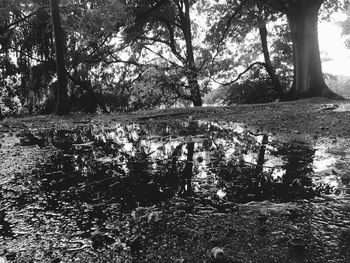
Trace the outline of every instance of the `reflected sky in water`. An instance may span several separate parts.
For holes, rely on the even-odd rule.
[[[59,214],[63,217],[71,219],[84,237],[96,226],[107,227],[109,221],[118,222],[118,218],[122,217],[137,207],[161,204],[175,196],[201,198],[205,203],[213,206],[231,201],[239,203],[268,200],[276,202],[287,202],[299,199],[310,199],[320,194],[335,194],[341,197],[349,194],[350,173],[349,164],[350,152],[345,149],[328,148],[324,145],[311,145],[302,141],[280,142],[272,135],[257,131],[252,132],[244,125],[232,122],[184,121],[180,122],[116,123],[105,126],[94,125],[68,129],[37,131],[30,135],[43,147],[48,146],[51,152],[45,162],[38,165],[31,175],[25,175],[27,193],[12,191],[22,182],[15,180],[12,184],[2,188],[5,201],[19,207],[34,207],[35,210]],[[10,230],[0,235],[11,234]]]
[[[288,187],[294,183],[301,188],[311,188],[317,185],[327,185],[337,190],[347,187],[337,177],[335,173],[328,174],[324,171],[331,171],[340,159],[331,155],[322,148],[316,149],[302,142],[281,143],[274,141],[273,137],[266,134],[253,134],[247,131],[244,125],[232,122],[182,121],[184,122],[173,124],[164,123],[138,124],[133,123],[125,125],[120,123],[96,133],[96,138],[106,142],[110,139],[121,145],[123,150],[130,156],[134,156],[137,151],[141,149],[146,153],[147,157],[152,163],[151,172],[155,173],[158,169],[162,169],[162,164],[173,157],[174,153],[178,161],[185,162],[187,157],[186,145],[190,142],[194,142],[193,167],[193,175],[192,180],[196,191],[202,191],[201,187],[208,188],[207,180],[212,186],[210,187],[220,192],[221,197],[228,190],[224,183],[217,187],[223,179],[219,174],[225,174],[225,180],[245,180],[244,173],[249,177],[251,172],[246,170],[259,170],[259,173],[269,178],[269,184],[290,184],[282,189],[289,191]],[[261,177],[256,184],[255,191],[262,185]],[[248,194],[253,201],[255,193]],[[265,148],[263,156],[261,154],[261,147]],[[263,146],[264,135],[268,138]],[[269,196],[274,199],[279,196]],[[249,187],[245,186],[248,193]],[[261,165],[261,170],[257,169]]]
[[[319,145],[314,148],[305,142],[292,141],[288,143],[279,143],[272,135],[263,133],[252,133],[242,124],[231,122],[184,121],[175,123],[161,122],[140,124],[136,123],[115,123],[109,126],[95,126],[74,130],[64,130],[52,131],[46,134],[46,140],[60,149],[60,154],[56,155],[40,168],[43,172],[44,186],[50,193],[54,188],[69,192],[70,198],[80,199],[87,203],[100,198],[108,198],[128,206],[146,205],[161,201],[174,195],[196,194],[208,198],[222,198],[237,202],[261,201],[263,200],[288,201],[300,198],[311,198],[320,193],[347,194],[349,183],[348,168],[348,155],[343,152],[332,152]],[[80,190],[72,196],[72,188]]]

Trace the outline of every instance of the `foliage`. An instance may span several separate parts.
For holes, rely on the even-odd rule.
[[[211,46],[216,48],[216,62],[211,64],[211,75],[222,84],[229,86],[237,81],[249,70],[253,70],[253,65],[258,64],[263,65],[270,77],[274,87],[281,97],[283,93],[290,87],[290,82],[289,78],[292,73],[292,49],[286,22],[281,13],[275,12],[268,6],[261,2],[256,3],[253,1],[248,2],[244,1],[222,1],[212,10],[212,15],[209,19],[214,21],[213,25],[210,30],[207,39]],[[267,45],[264,45],[262,32],[267,31]],[[220,65],[229,65],[229,70],[223,67]],[[233,48],[237,52],[231,52]],[[214,64],[219,64],[219,67]]]
[[[203,77],[204,70],[203,69],[209,52],[205,52],[198,42],[201,36],[199,31],[199,27],[195,18],[196,14],[196,8],[202,4],[198,1],[178,0],[170,0],[166,1],[131,1],[130,8],[134,9],[134,21],[126,27],[124,31],[126,38],[144,58],[143,61],[151,60],[155,56],[158,61],[160,61],[164,71],[171,71],[175,68],[181,73],[182,85],[178,85],[174,86],[176,94],[183,99],[192,101],[197,106],[201,106],[201,94],[206,92],[207,85],[200,86],[199,83]]]
[[[165,106],[167,107],[175,104],[178,98],[178,97],[174,91],[178,89],[177,84],[180,80],[181,73],[175,70],[167,72],[162,71],[156,68],[146,68],[142,73],[141,77],[134,82],[130,88],[131,95],[130,102],[130,106],[132,109],[153,108],[159,106]]]
[[[279,20],[277,24],[273,25],[270,31],[270,35],[269,36],[271,40],[271,59],[274,67],[282,85],[288,89],[289,89],[292,84],[293,80],[293,52],[292,41],[290,37],[289,28],[285,18]]]
[[[2,36],[2,52],[6,54],[7,58],[11,57],[17,70],[22,75],[13,89],[29,112],[40,111],[47,104],[53,102],[55,93],[50,84],[55,78],[54,52],[51,21],[50,10],[46,1],[28,1],[27,5],[21,4],[11,5],[11,9],[14,14],[9,16],[9,20],[3,22],[7,33]],[[100,63],[105,61],[109,54],[113,54],[114,45],[108,45],[112,38],[112,33],[117,31],[122,22],[126,18],[122,16],[124,9],[121,1],[94,1],[93,6],[91,1],[62,1],[61,16],[66,35],[67,54],[66,67],[69,75],[75,75],[81,80],[94,76],[91,74]],[[74,96],[74,85],[70,84],[70,93]],[[2,76],[7,77],[6,71]]]
[[[60,6],[62,25],[65,31],[66,59],[65,64],[69,81],[68,87],[71,103],[77,111],[98,111],[103,110],[102,100],[109,110],[132,110],[144,108],[169,107],[189,100],[200,106],[202,96],[210,91],[218,83],[228,85],[253,63],[262,61],[262,47],[256,30],[266,23],[268,30],[268,45],[273,68],[279,80],[287,91],[291,87],[293,79],[292,61],[293,51],[284,5],[291,2],[274,0],[254,1],[236,0],[222,1],[154,0],[148,1],[134,0],[130,1],[116,0],[60,0]],[[50,107],[56,99],[57,94],[53,84],[56,80],[55,58],[50,9],[47,0],[24,0],[16,1],[0,0],[0,70],[2,89],[1,100],[9,106],[6,110],[28,112],[52,112]],[[239,84],[233,84],[231,88],[242,94],[260,97],[247,90],[249,86],[255,89],[267,81],[266,86],[271,87],[262,68],[257,78],[256,72],[251,72],[251,79],[244,78]],[[331,13],[346,8],[348,1],[325,0],[319,18],[328,19]],[[87,88],[78,84],[80,82],[90,83]],[[348,22],[344,22],[343,27],[346,35]],[[223,87],[219,92],[221,98],[225,93]]]
[[[342,31],[343,37],[345,37],[345,43],[348,48],[350,48],[350,7],[348,6],[344,13],[345,13],[346,17],[344,21],[340,22],[340,24]]]
[[[237,82],[227,86],[221,86],[209,93],[205,98],[206,103],[211,104],[224,105],[243,104],[247,104],[264,103],[273,102],[279,100],[279,96],[276,92],[269,77],[264,71],[263,69],[258,69],[250,74],[245,78],[239,82]]]
[[[240,83],[236,83],[229,87],[227,94],[223,101],[229,104],[245,104],[264,103],[276,101],[278,99],[278,95],[276,93],[269,77],[260,72],[258,69],[250,78],[244,80]]]

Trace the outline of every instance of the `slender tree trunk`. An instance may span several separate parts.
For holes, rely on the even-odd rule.
[[[341,98],[341,97],[329,89],[325,83],[323,78],[320,55],[318,37],[318,12],[324,0],[298,0],[293,2],[291,1],[286,8],[286,12],[290,26],[293,44],[294,62],[294,84],[288,95],[288,98],[293,100],[301,98],[318,97]]]
[[[68,98],[67,83],[67,77],[65,67],[64,51],[65,47],[64,34],[63,30],[61,26],[60,15],[58,3],[58,0],[50,0],[52,15],[53,26],[55,41],[56,63],[58,81],[57,100],[56,110],[56,114],[61,115],[68,114],[70,110],[69,105]]]
[[[267,32],[266,23],[262,23],[264,24],[260,25],[259,30],[262,46],[263,53],[265,62],[265,68],[270,78],[274,88],[276,92],[280,98],[283,96],[284,91],[283,87],[277,77],[274,69],[271,62],[270,55],[267,42]]]
[[[2,114],[1,107],[0,109],[0,121],[3,120],[3,115]]]
[[[200,87],[198,81],[198,70],[195,64],[192,39],[191,23],[190,12],[190,6],[188,0],[184,0],[184,12],[180,18],[182,20],[184,37],[185,39],[187,55],[187,64],[188,72],[187,74],[188,82],[191,92],[191,99],[194,106],[202,106],[202,100],[200,92]]]

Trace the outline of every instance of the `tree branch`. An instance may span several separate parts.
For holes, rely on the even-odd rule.
[[[262,62],[255,62],[253,63],[247,67],[244,71],[239,74],[238,75],[235,79],[231,81],[226,83],[222,83],[215,80],[211,78],[214,82],[221,85],[222,86],[228,86],[233,84],[238,81],[241,77],[255,66],[258,65],[266,67],[266,64]]]
[[[91,57],[95,52],[103,46],[104,46],[104,45],[108,39],[112,34],[110,33],[108,33],[102,41],[102,43],[95,48],[87,57]],[[91,48],[92,47],[88,46],[79,51],[80,55],[81,54]]]
[[[23,22],[29,18],[33,16],[39,12],[40,11],[44,9],[46,9],[46,7],[44,6],[42,7],[41,7],[35,11],[29,14],[30,15],[25,15],[21,18],[18,20],[14,21],[6,26],[8,27],[6,28],[9,28],[17,25],[18,24],[22,23]]]
[[[233,21],[239,13],[240,13],[244,6],[249,0],[242,0],[242,1],[239,6],[235,9],[235,11],[229,18],[226,22],[226,25],[224,30],[217,44],[215,49],[215,53],[212,57],[212,58],[207,59],[202,62],[199,68],[202,69],[203,69],[206,63],[207,63],[210,59],[212,63],[216,58],[220,52],[220,47],[225,39],[227,35]]]
[[[170,43],[169,47],[170,47],[173,54],[184,64],[186,63],[186,59],[177,51],[176,46],[174,34],[174,32],[173,28],[172,28],[170,23],[166,22],[165,23],[166,27],[168,28]]]
[[[183,68],[183,66],[179,65],[178,64],[174,62],[169,60],[169,59],[165,57],[161,54],[153,50],[145,45],[141,44],[143,43],[135,42],[140,45],[141,45],[141,46],[149,51],[154,54],[161,58],[165,61],[173,65],[174,66],[181,68]]]
[[[47,61],[36,58],[17,48],[9,44],[9,46],[8,47],[14,51],[20,53],[22,55],[23,55],[28,58],[34,60],[38,62],[43,63],[47,62]]]
[[[240,13],[244,6],[247,1],[248,3],[248,0],[243,0],[240,4],[236,9],[234,13],[230,16],[226,23],[225,28],[220,39],[219,40],[216,49],[217,53],[218,52],[220,47],[222,43],[226,37],[233,21],[239,13]]]

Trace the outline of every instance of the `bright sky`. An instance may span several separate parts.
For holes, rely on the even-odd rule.
[[[324,22],[319,24],[319,40],[321,55],[321,57],[325,56],[331,60],[323,62],[323,72],[332,74],[337,75],[346,75],[350,76],[350,49],[345,47],[344,40],[341,35],[341,29],[334,23],[328,22]]]

